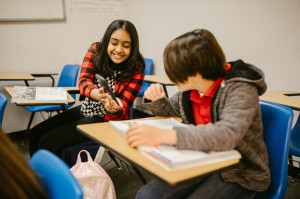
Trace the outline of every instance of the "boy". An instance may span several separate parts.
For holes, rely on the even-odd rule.
[[[185,124],[191,124],[187,127],[176,127],[170,131],[144,125],[136,125],[130,128],[127,133],[128,144],[133,147],[144,145],[157,145],[162,144],[173,145],[180,149],[185,149],[207,151],[222,151],[236,149],[242,154],[242,159],[238,164],[196,181],[175,187],[171,187],[158,180],[153,180],[141,188],[136,198],[253,198],[257,192],[265,191],[270,183],[270,172],[267,152],[263,137],[263,132],[261,114],[259,102],[259,96],[265,92],[266,88],[263,72],[254,66],[243,62],[242,60],[226,63],[225,56],[215,37],[206,29],[198,29],[180,36],[169,43],[164,52],[164,65],[166,73],[171,81],[175,83],[179,91],[168,100],[159,84],[152,84],[146,91],[144,95],[144,104],[158,116],[180,116]]]

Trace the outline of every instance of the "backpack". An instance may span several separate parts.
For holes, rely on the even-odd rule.
[[[93,159],[95,158],[100,146],[100,144],[95,142],[96,141],[88,141],[86,142],[80,143],[75,145],[69,146],[63,149],[62,154],[62,160],[69,165],[70,168],[76,164],[77,158],[78,153],[82,150],[87,150],[92,158]],[[81,155],[81,161],[83,162],[87,161],[87,157],[84,152]]]
[[[115,191],[112,180],[110,178],[103,168],[99,164],[101,160],[105,150],[102,146],[99,149],[94,162],[92,159],[88,151],[82,149],[78,154],[76,163],[70,170],[78,181],[81,186],[83,193],[84,198],[89,199],[116,199]],[[82,162],[80,154],[83,152],[87,154],[87,162]]]

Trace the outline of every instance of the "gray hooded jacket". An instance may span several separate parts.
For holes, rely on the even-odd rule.
[[[185,149],[207,151],[221,151],[235,149],[241,153],[242,157],[241,161],[237,164],[222,171],[221,173],[224,181],[237,183],[244,188],[258,192],[265,191],[268,187],[270,183],[270,173],[268,156],[263,136],[263,131],[261,113],[259,102],[259,95],[262,95],[266,90],[266,85],[263,72],[259,69],[252,65],[244,63],[241,59],[234,62],[230,62],[231,68],[227,73],[224,80],[214,95],[211,105],[211,117],[212,123],[204,125],[196,125],[194,119],[190,99],[189,101],[190,91],[176,93],[170,99],[164,98],[154,102],[150,102],[145,99],[143,101],[146,106],[157,116],[178,116],[182,118],[183,122],[190,125],[187,127],[175,127],[177,138],[177,143],[176,147],[179,149]]]

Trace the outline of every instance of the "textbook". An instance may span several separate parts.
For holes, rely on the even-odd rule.
[[[14,103],[23,103],[38,102],[45,103],[62,104],[62,103],[66,104],[68,103],[67,94],[66,90],[64,88],[60,87],[34,87],[18,86],[14,86],[13,91],[11,102]]]
[[[233,150],[216,152],[207,152],[191,150],[179,150],[175,148],[177,147],[166,145],[161,145],[157,146],[142,146],[138,147],[138,150],[147,157],[161,166],[167,170],[172,170],[204,165],[220,162],[233,159],[241,159],[241,155],[237,150]]]
[[[165,169],[168,170],[180,169],[197,166],[205,165],[224,161],[229,160],[237,159],[241,159],[241,154],[237,150],[221,151],[216,152],[216,151],[207,152],[191,150],[180,150],[176,149],[176,147],[168,145],[161,145],[157,146],[141,146],[137,148],[140,152],[148,158],[155,162]],[[178,121],[173,118],[168,118],[166,119],[153,119],[145,120],[123,121],[109,121],[112,128],[122,136],[125,137],[125,133],[131,125],[140,124],[146,124],[165,129],[171,129],[175,126],[179,126],[186,127],[187,125],[182,123]]]

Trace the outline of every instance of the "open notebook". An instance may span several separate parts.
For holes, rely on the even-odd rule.
[[[66,90],[64,88],[60,87],[34,87],[18,86],[14,86],[11,102],[14,103],[25,103],[33,101],[36,102],[41,102],[46,103],[44,102],[55,103],[59,103],[59,104],[63,103],[67,104],[68,103],[67,94]]]
[[[240,153],[236,150],[223,151],[219,152],[208,152],[188,150],[179,150],[172,146],[162,145],[157,146],[141,146],[137,149],[144,155],[161,166],[167,170],[171,170],[197,166],[203,165],[220,162],[233,159],[240,159],[241,157]],[[175,126],[187,127],[187,125],[182,123],[178,121],[173,118],[167,118],[165,119],[158,119],[140,120],[114,121],[109,121],[112,128],[122,136],[125,137],[125,133],[131,125],[140,124],[145,124],[150,125],[164,129],[171,129]]]

